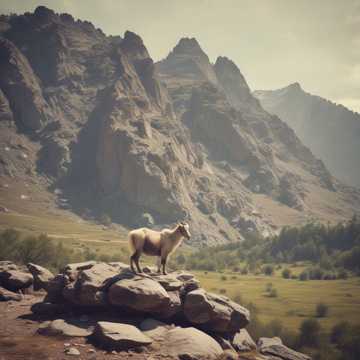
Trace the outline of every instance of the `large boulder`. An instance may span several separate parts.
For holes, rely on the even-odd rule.
[[[166,335],[165,340],[162,344],[163,353],[174,357],[175,358],[188,360],[209,359],[207,360],[216,359],[221,355],[223,351],[219,344],[211,337],[205,333],[193,327],[186,328],[176,327],[176,328],[169,330]]]
[[[102,347],[109,350],[125,350],[136,347],[148,345],[152,343],[152,339],[145,335],[133,325],[118,323],[107,322],[101,321],[96,324],[95,329],[93,333],[93,337],[95,342]]]
[[[250,314],[247,309],[232,301],[226,297],[206,292],[204,289],[198,289],[188,293],[185,298],[184,309],[184,313],[187,319],[192,323],[216,332],[236,332],[246,326],[250,320]]]
[[[259,339],[257,344],[259,352],[267,356],[278,358],[284,360],[312,360],[309,356],[295,351],[289,348],[283,344],[281,339],[277,337],[271,338],[266,338],[264,337]]]
[[[75,280],[77,275],[79,271],[84,270],[86,270],[92,268],[96,263],[96,261],[91,261],[93,260],[79,263],[75,263],[67,264],[61,271],[61,273],[67,275],[71,280]]]
[[[70,280],[68,276],[64,274],[57,274],[47,285],[47,294],[44,301],[46,302],[57,303],[61,302],[64,300],[63,295],[63,291],[64,287],[70,283]]]
[[[56,336],[61,335],[59,336],[74,337],[85,337],[91,335],[92,331],[89,329],[77,326],[69,323],[62,319],[55,319],[57,320],[43,322],[39,327],[38,332],[43,335],[52,336]]]
[[[33,278],[31,274],[22,271],[16,270],[4,270],[0,272],[0,285],[7,289],[11,291],[16,291],[25,289],[31,286],[33,282]]]
[[[36,264],[31,263],[27,263],[27,267],[29,271],[32,275],[34,279],[34,290],[38,290],[42,289],[46,290],[48,286],[48,284],[54,277],[54,275],[47,269],[43,267]]]
[[[74,304],[86,306],[91,306],[106,305],[106,297],[102,289],[107,280],[117,275],[121,267],[115,264],[97,263],[88,268],[81,270],[74,270],[79,271],[75,282],[66,285],[63,290],[63,295],[65,299]]]
[[[163,309],[168,307],[170,303],[170,296],[162,286],[156,281],[150,278],[137,276],[132,278],[120,280],[112,285],[109,290],[109,302],[113,305],[124,306],[142,312],[160,313]]]

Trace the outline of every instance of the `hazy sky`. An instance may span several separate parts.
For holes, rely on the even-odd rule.
[[[182,36],[195,37],[214,63],[218,55],[224,55],[232,59],[239,67],[252,89],[275,89],[297,81],[308,92],[322,96],[360,112],[360,0],[186,0],[60,0],[44,1],[22,0],[0,0],[0,13],[33,11],[37,5],[45,5],[59,12],[71,13],[74,17],[91,21],[96,27],[100,27],[106,34],[122,35],[128,29],[140,34],[154,60],[164,58]]]

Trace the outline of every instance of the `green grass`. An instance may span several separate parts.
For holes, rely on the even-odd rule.
[[[205,289],[212,292],[220,293],[220,289],[226,289],[225,295],[233,299],[238,294],[246,303],[253,302],[259,310],[259,318],[264,322],[268,322],[275,319],[282,321],[284,327],[297,331],[301,323],[306,318],[315,317],[315,310],[316,306],[319,302],[323,302],[329,306],[329,313],[327,317],[319,319],[320,323],[324,330],[328,332],[334,325],[340,321],[346,320],[351,323],[360,325],[360,278],[354,277],[344,280],[333,280],[329,281],[321,280],[302,281],[287,279],[283,279],[280,275],[270,276],[241,275],[233,273],[228,273],[222,274],[211,272],[195,271],[196,275]],[[273,298],[268,296],[266,288],[267,283],[272,283],[273,288],[277,290],[278,296]],[[222,280],[223,275],[227,277],[226,281]],[[237,279],[231,277],[236,275]]]

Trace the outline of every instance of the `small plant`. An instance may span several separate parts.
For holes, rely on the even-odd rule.
[[[226,289],[222,288],[219,290],[220,295],[221,294],[224,294],[228,291]]]
[[[308,273],[307,271],[303,271],[299,276],[299,280],[301,281],[305,281],[308,280]]]
[[[241,274],[244,275],[248,275],[249,272],[247,267],[244,266],[241,270]]]
[[[285,279],[289,279],[291,276],[291,270],[287,268],[285,268],[282,272],[282,277]]]
[[[273,287],[270,291],[268,296],[272,298],[274,298],[278,297],[278,293],[276,289],[274,288]]]
[[[328,305],[327,305],[323,303],[318,303],[316,307],[316,316],[320,318],[326,317],[328,315],[329,309]]]
[[[226,281],[227,280],[227,276],[223,276],[225,275],[221,276],[221,279],[222,281]]]
[[[262,270],[264,274],[268,276],[272,276],[274,272],[274,267],[271,265],[266,265],[264,266],[263,266]]]
[[[273,284],[271,283],[267,283],[265,289],[266,292],[270,292],[272,290]]]

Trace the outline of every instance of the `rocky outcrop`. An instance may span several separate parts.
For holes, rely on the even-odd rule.
[[[12,291],[10,291],[4,288],[0,287],[0,301],[21,301],[22,297],[21,295]]]
[[[10,269],[6,270],[0,271],[0,286],[1,286],[8,290],[15,292],[29,288],[33,283],[33,278],[31,274],[18,270],[8,270]]]

